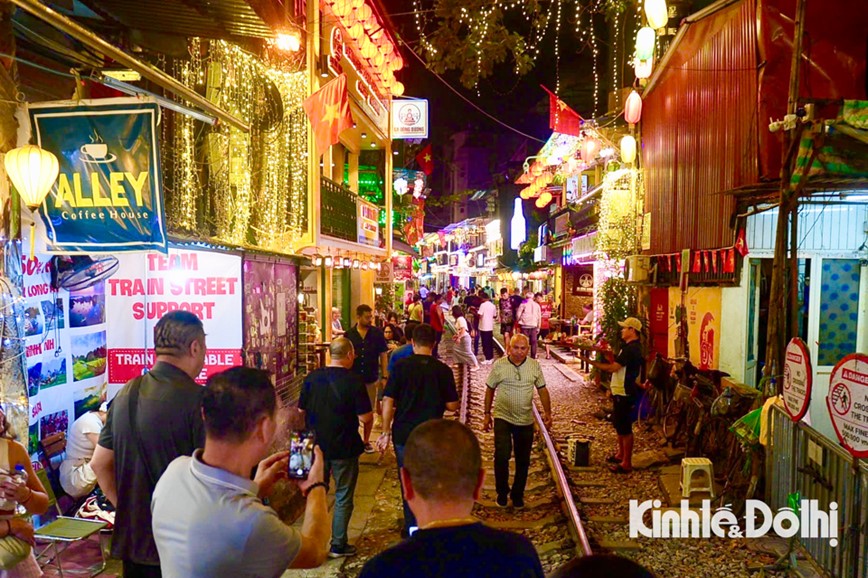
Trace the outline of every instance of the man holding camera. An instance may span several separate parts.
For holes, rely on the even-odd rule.
[[[288,451],[266,457],[277,429],[275,392],[267,371],[236,367],[210,377],[203,393],[202,412],[206,436],[205,447],[173,461],[157,483],[151,504],[153,533],[165,578],[210,578],[216,576],[281,576],[287,568],[310,568],[318,566],[326,559],[329,531],[323,456],[318,446],[314,448],[315,459],[307,479],[297,484],[308,499],[301,533],[283,523],[272,508],[263,504],[261,500],[269,495],[276,480],[287,477]],[[256,468],[255,480],[250,481],[250,472]]]
[[[351,370],[355,357],[352,343],[346,338],[340,337],[333,340],[329,348],[330,361],[327,367],[316,369],[306,377],[302,387],[298,406],[305,414],[307,428],[314,431],[325,458],[324,476],[327,484],[330,472],[335,478],[335,500],[332,525],[332,536],[329,557],[334,558],[356,555],[356,547],[348,544],[347,530],[354,507],[353,499],[359,472],[359,456],[364,452],[364,443],[358,432],[358,423],[367,424],[373,422],[373,413],[363,380]]]

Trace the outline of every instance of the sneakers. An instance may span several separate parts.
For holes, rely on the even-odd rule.
[[[368,454],[372,454],[376,452],[376,451],[374,447],[371,443],[366,443],[364,448],[364,452]]]
[[[487,359],[480,362],[481,365],[491,365],[493,362],[493,360],[487,360]]]
[[[332,546],[328,553],[328,557],[332,559],[353,556],[357,554],[357,548],[354,546],[348,544],[341,548]]]
[[[523,509],[525,506],[524,500],[522,499],[513,499],[512,501],[514,509]]]
[[[496,503],[498,507],[502,508],[506,508],[508,504],[506,496],[498,496],[496,500]]]

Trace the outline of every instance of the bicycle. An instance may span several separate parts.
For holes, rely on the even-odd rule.
[[[729,507],[736,516],[741,517],[744,512],[746,501],[757,495],[762,479],[764,456],[764,449],[759,443],[759,427],[761,412],[761,408],[751,411],[735,422],[728,430],[733,434],[730,445],[731,457],[726,473],[726,480],[718,501],[720,507]]]

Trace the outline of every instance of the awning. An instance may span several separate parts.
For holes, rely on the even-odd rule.
[[[394,236],[392,242],[392,247],[393,251],[399,251],[418,258],[419,255],[415,248],[404,241]]]

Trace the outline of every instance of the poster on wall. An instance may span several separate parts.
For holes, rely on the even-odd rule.
[[[811,397],[812,381],[812,371],[810,355],[806,346],[800,338],[793,338],[789,343],[785,351],[785,360],[783,374],[783,392],[782,396],[786,411],[794,422],[801,420],[807,413]]]
[[[868,458],[868,355],[858,353],[845,356],[835,367],[831,374],[828,394],[826,398],[827,406],[832,423],[841,445],[856,458]]]
[[[278,388],[291,380],[295,374],[297,362],[297,310],[298,306],[297,289],[297,266],[293,264],[245,259],[243,263],[244,327],[243,355],[246,366],[264,369],[271,373]]]
[[[721,289],[712,287],[690,288],[686,299],[688,334],[690,360],[700,369],[715,369],[719,367],[720,357]],[[674,344],[677,340],[678,323],[676,321],[676,311],[681,302],[681,295],[679,287],[670,287],[668,296],[669,312],[669,343]]]
[[[379,231],[379,209],[374,204],[359,198],[357,201],[357,240],[359,244],[376,247],[380,246]]]
[[[84,252],[88,253],[154,250],[165,252],[167,248],[159,154],[157,121],[160,115],[156,103],[135,99],[120,98],[74,102],[49,102],[29,105],[28,109],[33,138],[39,146],[55,154],[59,161],[59,175],[39,214],[47,230],[48,251],[52,253]]]
[[[106,391],[106,325],[105,281],[100,281],[72,292],[53,288],[51,284],[52,261],[50,254],[38,253],[32,257],[24,254],[23,271],[25,352],[27,371],[27,390],[30,409],[28,439],[27,445],[31,454],[36,452],[39,440],[58,432],[68,433],[68,429],[78,417],[99,407],[101,397]]]
[[[120,266],[117,272],[106,281],[105,298],[107,315],[108,381],[111,395],[129,380],[139,375],[153,364],[153,327],[162,316],[173,310],[189,311],[202,319],[206,336],[207,351],[204,369],[196,381],[203,384],[209,375],[241,364],[242,330],[241,256],[204,251],[187,250],[171,248],[166,256],[158,253],[129,254],[119,255]]]

